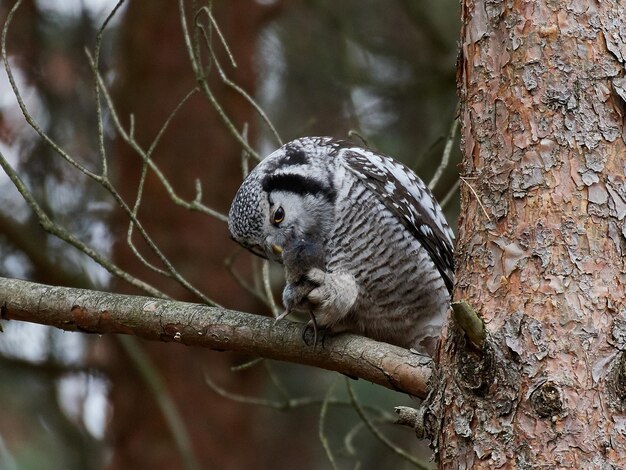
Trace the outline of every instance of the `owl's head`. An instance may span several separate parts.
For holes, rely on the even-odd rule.
[[[234,240],[258,256],[281,262],[283,249],[293,239],[318,239],[327,232],[334,215],[334,206],[336,194],[327,163],[334,149],[330,138],[319,137],[298,139],[286,144],[259,163],[243,182],[232,203],[229,214],[228,226],[231,235]]]

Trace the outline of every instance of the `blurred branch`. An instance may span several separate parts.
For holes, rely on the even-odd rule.
[[[349,376],[361,378],[388,388],[424,398],[427,391],[427,384],[431,371],[429,363],[424,364],[424,358],[405,349],[354,335],[346,334],[326,338],[322,348],[312,348],[301,340],[303,324],[286,321],[276,323],[272,318],[197,304],[63,287],[54,287],[13,279],[0,278],[0,318],[17,320],[49,325],[65,330],[101,334],[127,334],[154,341],[173,341],[190,346],[200,346],[218,350],[229,350],[257,356],[309,365],[339,372]]]
[[[6,39],[9,26],[17,10],[21,4],[23,0],[18,0],[11,9],[8,14],[2,30],[1,48],[2,58],[4,66],[10,86],[18,103],[18,105],[25,119],[29,125],[51,149],[55,151],[60,157],[79,171],[90,178],[96,181],[102,181],[101,177],[88,169],[73,158],[58,145],[39,125],[34,119],[28,110],[16,83],[8,58],[6,47]]]
[[[407,18],[412,21],[418,31],[423,32],[428,41],[437,52],[439,54],[445,54],[449,53],[451,49],[447,42],[433,22],[428,13],[428,4],[424,2],[418,2],[410,0],[402,0],[398,3],[406,10]]]
[[[448,134],[442,155],[441,161],[428,185],[429,189],[433,191],[447,167],[448,167],[453,144],[455,140],[457,132],[459,120],[456,117],[456,112],[454,118]]]
[[[370,418],[365,413],[362,406],[357,399],[353,389],[349,380],[346,379],[346,385],[351,402],[355,410],[366,426],[375,437],[393,452],[416,467],[425,470],[430,470],[432,467],[421,460],[416,458],[401,448],[392,443],[374,424]]]
[[[318,433],[320,441],[326,453],[328,459],[333,469],[334,470],[338,470],[338,466],[334,457],[327,437],[324,430],[325,420],[329,402],[332,396],[332,393],[337,382],[333,382],[329,387],[321,408],[320,411]]]
[[[460,185],[461,181],[459,177],[449,190],[443,198],[440,203],[440,206],[445,209],[452,199],[453,196],[458,192]]]
[[[193,452],[190,438],[182,418],[173,399],[169,393],[163,379],[148,356],[135,339],[127,336],[120,336],[120,343],[134,364],[137,370],[152,391],[153,395],[157,401],[159,406],[163,413],[176,444],[183,459],[186,470],[195,470],[201,468]]]
[[[52,259],[47,251],[43,247],[40,239],[37,239],[38,233],[34,231],[32,226],[29,226],[0,213],[0,234],[6,237],[7,242],[26,256],[32,264],[38,280],[56,285],[61,285],[84,288],[91,287],[91,282],[85,272],[77,273],[67,271],[59,268],[58,264]]]
[[[38,375],[42,374],[53,377],[57,377],[72,374],[104,375],[101,370],[92,366],[77,364],[66,364],[55,360],[49,359],[43,362],[34,362],[31,360],[7,356],[3,354],[0,357],[0,368],[5,369],[14,369],[33,373]]]
[[[62,227],[54,223],[42,209],[24,183],[0,152],[0,165],[3,169],[29,206],[35,214],[39,223],[45,231],[53,235],[71,245],[88,256],[107,270],[114,275],[143,291],[157,297],[166,297],[163,293],[154,287],[143,281],[131,275],[112,262],[108,260],[95,250],[84,243],[71,233]]]
[[[309,406],[320,406],[325,404],[338,407],[352,407],[352,402],[334,398],[309,396],[299,397],[292,397],[280,390],[284,397],[282,400],[274,400],[256,397],[246,396],[229,391],[218,385],[210,376],[208,370],[204,369],[204,375],[205,381],[208,387],[217,394],[227,399],[248,405],[257,406],[275,409],[281,411],[286,411]],[[378,415],[388,423],[394,423],[393,416],[388,413],[383,409],[372,406],[362,405],[363,408]]]

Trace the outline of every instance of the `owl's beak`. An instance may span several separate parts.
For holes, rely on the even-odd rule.
[[[283,252],[283,248],[280,246],[276,244],[272,244],[271,247],[272,250],[274,254],[278,255],[276,256],[281,256]]]

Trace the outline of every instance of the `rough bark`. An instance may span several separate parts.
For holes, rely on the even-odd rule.
[[[456,300],[465,299],[484,318],[488,336],[483,352],[469,344],[454,324],[447,331],[439,351],[438,386],[431,396],[428,423],[435,434],[440,468],[621,468],[626,465],[626,418],[624,414],[624,348],[626,344],[625,266],[623,261],[626,232],[626,147],[624,69],[626,58],[626,9],[623,2],[490,0],[464,0],[458,80],[461,108],[463,164],[462,207],[458,241]]]
[[[302,338],[304,325],[286,320],[277,322],[272,318],[203,305],[138,296],[117,294],[81,289],[49,286],[16,279],[0,278],[0,318],[32,322],[56,327],[65,330],[96,334],[126,334],[152,341],[173,342],[188,346],[199,346],[219,351],[236,351],[250,355],[299,363],[336,371],[418,397],[424,397],[430,372],[430,360],[403,348],[348,334],[324,338],[323,343],[316,346],[306,344]]]

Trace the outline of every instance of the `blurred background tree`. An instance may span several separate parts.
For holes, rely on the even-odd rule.
[[[326,468],[330,465],[318,437],[319,404],[283,413],[219,396],[205,381],[205,373],[233,394],[278,399],[284,386],[292,396],[322,397],[337,377],[319,370],[283,364],[260,365],[237,373],[229,369],[249,358],[165,344],[130,343],[114,338],[92,338],[28,324],[7,323],[0,337],[0,469],[155,468]],[[231,79],[258,100],[285,141],[303,135],[331,135],[344,138],[354,129],[373,147],[408,163],[427,181],[438,166],[454,118],[456,103],[454,72],[459,24],[457,2],[409,0],[382,2],[356,0],[264,1],[214,1],[213,13],[238,65],[233,68],[213,28],[212,38],[217,59]],[[8,35],[7,54],[27,105],[43,129],[88,168],[99,166],[97,120],[93,78],[84,48],[92,49],[100,26],[116,3],[103,0],[98,2],[31,0],[20,6]],[[100,69],[127,130],[133,114],[135,139],[147,147],[173,110],[195,84],[176,2],[128,2],[117,12],[103,36]],[[128,219],[105,191],[56,157],[24,121],[5,75],[0,78],[0,149],[18,170],[51,218],[94,246],[126,270],[180,300],[200,301],[180,285],[146,268],[125,243]],[[236,269],[249,278],[254,262],[228,239],[225,223],[174,205],[153,173],[147,174],[139,219],[180,273],[208,297],[230,308],[269,314],[269,310],[237,282],[223,261],[234,256]],[[194,199],[196,179],[202,183],[203,201],[224,214],[241,180],[241,145],[232,137],[205,96],[196,92],[181,107],[151,156],[183,198]],[[71,247],[43,232],[7,177],[1,174],[0,275],[53,284],[138,293]],[[396,468],[409,465],[368,433],[351,407],[334,406],[327,410],[324,431],[340,466],[361,464],[361,468]],[[216,65],[204,50],[212,92],[239,130],[247,124],[250,144],[263,155],[279,146],[242,96],[220,80]],[[129,204],[135,199],[143,162],[114,130],[111,113],[103,110],[105,144],[115,185]],[[389,410],[407,398],[359,381],[354,384],[361,402]],[[414,453],[430,454],[408,431],[381,425],[390,438]],[[441,201],[455,188],[458,148],[455,144],[451,163],[434,191]],[[204,3],[188,2],[187,22],[209,25],[209,16],[195,13]],[[449,220],[455,222],[458,207],[455,196],[446,207]],[[0,10],[3,25],[12,3],[2,2]],[[152,255],[135,235],[136,246],[148,259]],[[271,272],[276,290],[280,291],[280,272]],[[345,446],[343,438],[357,427],[352,440]],[[335,396],[345,401],[345,392],[336,387]],[[164,419],[170,404],[176,412]]]

